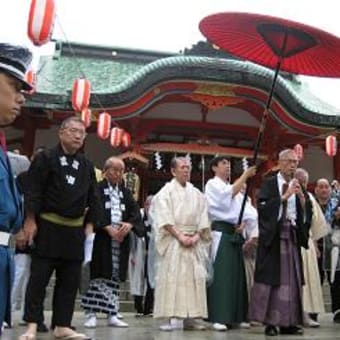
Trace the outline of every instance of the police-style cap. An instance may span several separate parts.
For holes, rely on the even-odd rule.
[[[0,70],[19,80],[23,85],[23,89],[28,91],[32,89],[32,86],[26,82],[25,78],[25,74],[32,60],[32,54],[27,48],[20,46],[15,46],[10,44],[4,43],[0,43]]]

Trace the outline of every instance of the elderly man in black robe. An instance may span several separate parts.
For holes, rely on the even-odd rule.
[[[301,258],[300,247],[307,248],[310,222],[312,212],[298,181],[293,178],[299,161],[293,149],[285,149],[279,155],[279,173],[265,179],[260,189],[257,206],[259,217],[259,237],[253,288],[251,294],[249,313],[249,320],[265,323],[265,334],[269,336],[277,336],[279,327],[281,334],[302,334],[302,328],[298,327],[303,324],[302,287],[303,281],[302,262]]]
[[[87,319],[84,325],[87,328],[95,328],[97,325],[96,313],[103,313],[107,315],[107,325],[113,327],[128,327],[128,324],[118,319],[117,315],[119,308],[119,282],[125,281],[127,274],[130,245],[129,234],[131,230],[138,236],[145,236],[145,230],[140,213],[140,209],[131,192],[124,185],[122,178],[125,168],[124,163],[121,159],[114,157],[110,157],[105,163],[103,171],[104,176],[104,180],[99,183],[100,201],[103,213],[101,219],[96,225],[96,233],[93,246],[92,260],[90,266],[90,276],[91,280],[87,291],[82,298],[82,306],[85,310],[87,315]]]
[[[86,136],[85,125],[78,117],[73,116],[66,119],[61,125],[59,131],[59,143],[56,147],[40,152],[35,158],[32,163],[27,176],[27,189],[25,193],[26,218],[24,224],[24,230],[28,243],[32,248],[32,255],[31,272],[26,293],[24,320],[28,323],[27,331],[18,339],[27,340],[36,340],[37,325],[41,320],[46,287],[54,271],[56,275],[56,281],[53,297],[53,313],[54,337],[59,338],[68,338],[87,339],[85,335],[74,331],[71,327],[71,322],[73,314],[76,295],[80,280],[81,264],[83,260],[85,234],[93,231],[93,225],[98,219],[100,210],[98,189],[93,165],[81,151]],[[87,219],[85,224],[84,217],[87,211]]]

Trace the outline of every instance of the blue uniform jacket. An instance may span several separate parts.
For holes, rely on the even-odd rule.
[[[16,233],[21,228],[23,216],[22,211],[22,199],[17,189],[15,181],[7,157],[0,146],[0,232]],[[11,309],[10,295],[11,289],[11,284],[13,277],[13,262],[12,253],[8,246],[0,245],[0,324],[0,336],[1,334],[1,326],[4,320],[9,324],[11,323],[10,311]]]
[[[23,219],[22,208],[22,198],[17,189],[16,183],[11,170],[8,159],[0,147],[0,231],[15,233],[21,228]]]

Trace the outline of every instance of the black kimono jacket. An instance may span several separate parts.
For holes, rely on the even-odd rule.
[[[36,216],[38,228],[37,234],[34,241],[35,245],[32,252],[42,257],[83,261],[85,233],[82,227],[69,227],[50,222],[45,220],[39,216],[43,213],[51,213],[56,214],[62,217],[74,219],[82,218],[87,210],[87,221],[95,224],[99,217],[100,212],[98,188],[93,164],[80,151],[72,155],[66,154],[59,144],[56,147],[42,151],[35,158],[30,167],[25,180],[25,208],[26,213],[34,213]]]
[[[105,179],[99,183],[100,199],[102,210],[101,219],[96,225],[96,233],[94,241],[92,257],[90,274],[91,279],[102,278],[107,279],[111,279],[112,275],[112,261],[111,238],[107,232],[103,227],[111,224],[111,209],[105,209],[105,202],[109,201],[110,199],[109,195],[105,195],[105,189],[109,188],[107,180]],[[139,206],[128,189],[121,184],[119,188],[122,194],[121,200],[122,214],[122,221],[131,223],[133,227],[132,231],[136,233],[137,236],[141,237],[145,235],[145,229],[142,220]],[[119,274],[120,281],[125,281],[127,276],[128,262],[130,247],[130,240],[128,234],[120,245]]]
[[[259,192],[257,205],[259,217],[259,238],[256,258],[256,262],[254,278],[256,282],[274,286],[280,285],[280,236],[282,220],[278,221],[279,212],[281,204],[281,196],[278,187],[277,176],[276,175],[266,179],[263,183]],[[312,215],[311,203],[307,194],[305,194],[306,204],[305,210],[306,214],[306,218],[304,219],[303,210],[298,198],[296,198],[297,219],[296,220],[296,233],[298,253],[300,257],[300,263],[302,263],[301,256],[300,247],[308,248],[309,229]],[[302,264],[301,267],[301,277],[303,278]]]

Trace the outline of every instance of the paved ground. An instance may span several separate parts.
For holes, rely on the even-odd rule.
[[[318,340],[333,339],[340,339],[340,324],[334,325],[330,314],[322,315],[320,319],[321,325],[320,329],[305,329],[304,336],[280,336],[269,338],[264,336],[262,327],[257,327],[246,330],[240,330],[236,329],[225,332],[218,332],[210,330],[204,331],[185,331],[163,332],[158,329],[160,322],[151,318],[135,318],[133,314],[129,313],[124,314],[124,321],[128,322],[130,327],[126,329],[110,328],[106,326],[106,319],[100,319],[98,327],[94,330],[84,330],[82,324],[84,321],[83,313],[77,312],[74,318],[74,324],[77,328],[77,331],[84,332],[88,335],[97,340],[121,339],[128,340],[188,340],[192,339],[199,340],[242,340],[240,339],[248,340],[271,339],[279,340],[282,339],[290,339],[292,340],[299,339],[303,340],[308,339]],[[19,315],[15,312],[14,319],[14,328],[5,330],[0,340],[16,340],[18,336],[24,331],[23,327],[18,326],[18,321]],[[37,336],[39,340],[49,340],[55,337],[50,333]],[[46,313],[46,318],[49,322],[50,317],[50,313]]]

